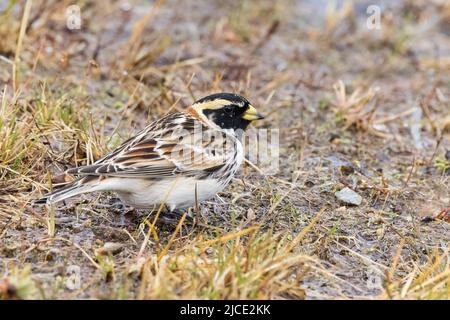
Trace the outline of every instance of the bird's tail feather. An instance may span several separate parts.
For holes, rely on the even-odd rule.
[[[88,185],[84,185],[78,180],[63,187],[53,192],[46,195],[38,200],[34,201],[35,204],[50,204],[58,202],[64,200],[73,196],[88,192],[92,190],[92,186]]]

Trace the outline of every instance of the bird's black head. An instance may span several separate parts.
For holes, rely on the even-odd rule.
[[[250,123],[255,120],[263,119],[262,115],[258,113],[256,109],[243,97],[239,95],[231,93],[218,93],[203,98],[195,102],[192,107],[198,113],[205,117],[209,121],[220,127],[222,129],[245,130]]]

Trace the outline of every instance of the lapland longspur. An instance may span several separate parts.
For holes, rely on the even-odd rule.
[[[117,149],[90,165],[69,169],[65,173],[75,176],[75,180],[52,193],[48,194],[35,202],[51,204],[79,194],[97,191],[115,191],[124,203],[136,208],[148,208],[163,203],[172,210],[186,208],[192,206],[198,201],[209,199],[226,187],[232,179],[244,158],[243,147],[241,141],[242,133],[252,121],[263,118],[251,104],[243,97],[232,93],[219,93],[208,96],[197,101],[183,112],[169,114],[155,121],[126,141]]]

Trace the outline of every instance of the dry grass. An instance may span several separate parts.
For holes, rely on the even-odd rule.
[[[231,3],[182,1],[158,1],[154,5],[136,0],[130,8],[120,2],[81,2],[82,30],[67,30],[65,10],[71,1],[12,1],[7,9],[0,12],[0,272],[0,297],[4,299],[77,298],[151,299],[191,298],[196,299],[449,299],[449,226],[447,219],[431,219],[450,207],[449,122],[450,80],[444,53],[449,51],[448,22],[450,7],[443,2],[396,1],[384,10],[381,31],[365,29],[365,5],[348,1],[342,6],[319,6],[315,2],[263,1],[257,6],[246,0]],[[66,178],[58,174],[68,167],[91,163],[148,123],[170,110],[180,110],[199,97],[218,90],[241,92],[269,117],[258,126],[280,129],[280,170],[274,175],[263,175],[264,168],[248,163],[233,184],[218,198],[200,205],[201,223],[193,227],[185,218],[170,225],[155,222],[155,212],[134,211],[126,215],[116,213],[114,194],[90,195],[50,208],[35,207],[29,203]],[[363,197],[362,205],[354,207],[340,203],[333,193],[348,186]]]

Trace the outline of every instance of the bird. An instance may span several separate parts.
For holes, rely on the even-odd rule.
[[[224,92],[210,95],[198,100],[183,111],[170,113],[151,123],[117,148],[90,165],[76,167],[66,170],[65,174],[74,177],[73,181],[35,201],[36,204],[53,204],[71,197],[92,192],[112,191],[116,193],[123,204],[138,209],[147,209],[163,204],[169,208],[170,212],[187,208],[213,197],[230,183],[244,159],[244,153],[242,141],[243,134],[251,122],[264,118],[247,99],[237,94]]]

